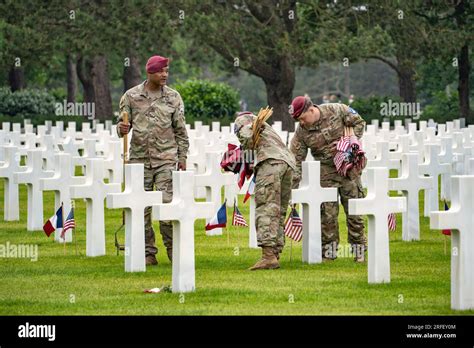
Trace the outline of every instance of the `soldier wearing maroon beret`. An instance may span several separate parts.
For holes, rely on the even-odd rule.
[[[364,222],[361,216],[349,215],[348,206],[348,200],[352,198],[361,198],[365,196],[361,185],[360,172],[352,171],[350,177],[344,177],[338,174],[334,162],[334,157],[336,153],[336,143],[344,134],[344,127],[352,127],[356,136],[360,138],[363,134],[365,122],[355,110],[345,104],[331,103],[315,105],[308,96],[298,96],[291,102],[290,113],[294,120],[298,121],[299,125],[292,140],[290,148],[296,159],[297,170],[293,178],[293,187],[297,188],[301,178],[301,164],[306,158],[309,148],[314,159],[321,162],[321,187],[337,187],[346,216],[348,232],[348,242],[352,245],[355,256],[355,261],[360,262],[365,261],[366,239],[364,229]],[[338,222],[339,202],[326,202],[321,205],[322,253],[323,260],[332,260],[336,258],[339,241],[339,229]]]
[[[152,56],[146,64],[147,79],[142,83],[126,91],[120,101],[120,116],[118,120],[117,131],[120,137],[132,130],[129,163],[144,163],[144,182],[145,190],[151,191],[155,188],[163,193],[163,203],[169,203],[172,199],[172,170],[186,170],[186,161],[189,144],[187,132],[185,127],[184,106],[180,93],[166,85],[169,71],[169,59],[161,56]],[[155,234],[152,223],[151,214],[151,207],[146,207],[145,212],[145,248],[147,265],[157,265],[156,255],[158,250],[155,245]],[[169,260],[172,261],[172,243],[173,231],[171,221],[160,221],[160,230]],[[124,110],[129,114],[129,123],[124,123],[122,117]]]

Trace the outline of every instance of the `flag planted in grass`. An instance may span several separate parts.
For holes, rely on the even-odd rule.
[[[227,220],[226,203],[225,201],[224,203],[219,209],[216,214],[209,222],[205,227],[206,232],[215,228],[221,228],[226,227]]]
[[[65,234],[69,229],[73,229],[75,228],[74,209],[75,208],[71,208],[71,210],[68,215],[64,223],[63,229],[61,234],[61,238],[63,239],[65,238]]]
[[[395,231],[396,229],[396,215],[394,213],[390,213],[388,217],[388,225],[389,231]]]
[[[52,233],[58,229],[63,227],[63,206],[61,205],[60,207],[52,217],[44,224],[43,229],[47,236],[49,237]]]
[[[284,234],[288,237],[298,242],[301,241],[302,237],[302,228],[303,226],[302,221],[297,212],[295,208],[292,207],[290,214],[285,223]]]
[[[232,223],[233,226],[242,226],[247,227],[248,225],[245,219],[241,213],[236,205],[234,203],[234,209]]]

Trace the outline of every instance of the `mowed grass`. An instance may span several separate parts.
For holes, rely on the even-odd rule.
[[[41,231],[26,232],[27,193],[25,184],[20,186],[20,200],[21,216],[18,222],[3,222],[3,181],[0,182],[0,244],[33,244],[38,246],[39,256],[36,262],[23,258],[0,258],[0,315],[378,315],[435,315],[474,314],[474,311],[459,312],[450,310],[450,262],[448,238],[448,255],[444,250],[445,237],[438,231],[430,230],[428,218],[421,218],[421,242],[405,242],[401,241],[401,216],[397,215],[397,230],[390,233],[390,252],[391,282],[387,284],[368,284],[367,264],[356,264],[351,257],[340,257],[333,262],[311,265],[301,263],[301,243],[293,243],[290,261],[290,243],[288,239],[281,261],[281,270],[251,272],[246,269],[260,258],[260,249],[248,249],[248,229],[230,226],[222,236],[205,236],[204,220],[197,220],[195,228],[196,272],[196,292],[183,294],[173,293],[145,294],[142,290],[171,284],[171,265],[167,259],[156,222],[159,267],[149,267],[144,273],[125,273],[123,252],[117,257],[114,245],[114,232],[121,226],[122,210],[105,210],[107,255],[99,257],[85,257],[85,201],[76,199],[77,251],[75,242],[67,245],[65,255],[63,245],[55,242]],[[54,194],[47,191],[44,195],[44,220],[54,214]],[[339,217],[341,246],[347,243],[347,232],[342,206]],[[248,204],[239,203],[239,207],[244,216],[248,219]],[[232,209],[228,209],[228,221],[231,221]],[[124,241],[123,229],[119,240]],[[420,213],[424,206],[420,201]]]

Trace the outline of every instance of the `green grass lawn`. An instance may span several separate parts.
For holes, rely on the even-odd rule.
[[[63,245],[53,242],[53,235],[49,239],[42,231],[26,232],[26,185],[20,187],[20,222],[3,222],[3,182],[0,180],[0,244],[38,244],[39,256],[36,262],[23,258],[0,258],[0,315],[274,315],[433,315],[474,314],[474,311],[457,312],[450,309],[450,256],[444,253],[444,236],[438,231],[430,230],[428,218],[422,218],[421,242],[402,242],[400,213],[397,217],[397,230],[390,233],[391,284],[367,284],[367,264],[357,264],[349,257],[322,264],[310,265],[301,263],[301,243],[293,243],[292,258],[290,262],[290,243],[288,239],[281,261],[281,270],[251,272],[247,270],[260,256],[260,249],[248,249],[248,233],[246,228],[231,227],[224,231],[224,236],[205,236],[203,219],[196,222],[195,244],[196,248],[196,292],[181,294],[170,293],[146,294],[142,290],[171,284],[171,266],[166,256],[156,224],[159,266],[149,267],[145,273],[125,273],[123,252],[117,257],[114,245],[114,232],[121,224],[121,210],[106,210],[106,230],[107,256],[91,258],[85,256],[85,202],[76,199],[77,246],[79,255],[75,255],[75,244],[67,244],[65,256]],[[45,220],[54,214],[54,196],[51,191],[44,194]],[[341,244],[346,244],[347,233],[341,208],[340,223]],[[240,211],[248,218],[248,204],[240,204]],[[229,222],[233,212],[228,209]],[[420,201],[420,212],[424,205]]]

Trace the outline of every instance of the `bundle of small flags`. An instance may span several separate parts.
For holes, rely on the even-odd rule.
[[[284,233],[286,236],[296,241],[297,242],[301,241],[302,237],[302,229],[303,225],[302,221],[294,207],[292,207],[291,210],[290,214],[285,222]]]
[[[221,168],[225,171],[229,171],[238,174],[238,185],[241,189],[246,179],[250,178],[253,172],[250,168],[250,163],[246,162],[241,148],[236,145],[232,144],[228,144],[228,150],[224,154],[220,164]]]
[[[340,139],[336,145],[336,154],[334,158],[334,163],[336,167],[337,172],[342,176],[347,176],[350,170],[354,168],[361,170],[366,167],[367,160],[365,156],[365,153],[362,149],[361,143],[355,135],[352,127],[345,127],[344,134]]]
[[[245,219],[239,210],[235,203],[234,204],[234,209],[232,223],[233,226],[241,226],[248,227],[248,225]]]

